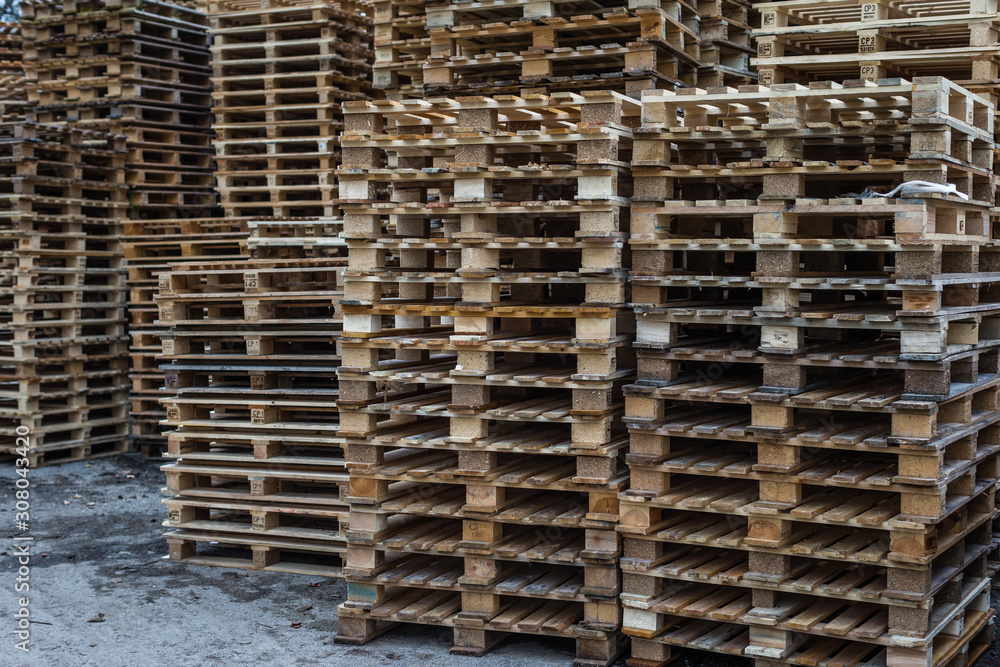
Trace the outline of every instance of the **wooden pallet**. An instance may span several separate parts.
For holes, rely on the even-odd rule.
[[[991,522],[994,511],[991,498],[981,498],[979,505],[960,512],[956,518],[960,520],[953,530],[939,535],[941,548],[939,552],[920,558],[907,557],[891,552],[889,544],[874,531],[854,528],[823,529],[816,527],[800,528],[791,533],[785,546],[761,548],[744,522],[736,522],[696,510],[663,512],[661,521],[646,531],[622,526],[625,533],[633,533],[635,552],[658,553],[668,545],[675,545],[749,552],[754,563],[754,579],[761,588],[770,588],[772,580],[779,582],[790,576],[789,563],[801,559],[811,560],[813,568],[830,562],[867,567],[884,568],[899,581],[900,596],[906,599],[924,599],[935,559],[952,547],[963,544],[978,531],[982,536],[992,531]],[[974,537],[972,541],[981,543],[983,536]]]
[[[989,6],[972,2],[958,2],[945,6],[919,2],[885,3],[770,2],[761,4],[762,28],[754,32],[758,42],[756,64],[760,70],[760,83],[807,82],[819,80],[843,81],[858,78],[874,81],[891,76],[915,77],[924,75],[945,76],[957,81],[996,103],[997,52],[993,35],[998,25],[998,13]]]
[[[110,420],[97,424],[95,430],[85,426],[67,427],[44,427],[44,430],[33,430],[29,439],[28,466],[33,468],[49,465],[117,455],[132,451],[127,431],[127,417],[122,417],[116,420]],[[0,453],[21,456],[17,453],[15,445],[0,447]],[[13,444],[16,437],[12,427],[6,437]]]
[[[32,109],[39,122],[50,124],[71,123],[85,129],[92,128],[108,127],[120,122],[124,133],[128,132],[127,128],[137,124],[162,128],[170,130],[189,130],[193,127],[207,127],[210,123],[210,110],[203,107],[166,107],[116,100],[100,100],[89,103],[63,104],[42,106]]]
[[[814,643],[805,642],[787,651],[768,651],[766,656],[757,655],[750,645],[750,630],[740,625],[702,620],[685,620],[676,622],[654,639],[633,638],[633,663],[640,664],[662,662],[677,654],[671,647],[691,648],[736,656],[754,657],[774,663],[796,665],[836,664],[844,662],[849,664],[872,665],[885,664],[889,657],[916,661],[920,664],[945,665],[950,660],[969,667],[985,652],[992,641],[991,623],[993,615],[991,611],[971,612],[960,637],[942,637],[931,650],[893,649],[836,639],[829,639]]]
[[[210,295],[232,298],[263,299],[282,291],[289,297],[296,296],[309,299],[315,291],[330,292],[339,285],[338,272],[346,263],[343,258],[325,258],[312,260],[260,260],[248,265],[239,261],[198,264],[178,264],[175,270],[161,277],[159,299],[165,302],[203,299]]]
[[[908,355],[900,352],[898,338],[893,336],[847,335],[838,340],[810,340],[798,354],[769,355],[752,336],[745,338],[734,337],[721,332],[719,336],[711,337],[708,331],[700,328],[697,336],[687,336],[675,344],[656,342],[637,342],[637,366],[653,378],[673,365],[688,362],[710,362],[732,366],[756,364],[785,367],[783,371],[776,369],[767,372],[796,372],[788,367],[841,368],[877,370],[901,370],[905,372],[902,392],[913,398],[930,398],[943,401],[951,392],[952,383],[975,383],[981,373],[995,373],[994,356],[996,352],[994,339],[988,338],[964,343],[950,342],[941,355]]]
[[[576,663],[597,665],[609,661],[608,652],[602,652],[601,647],[610,640],[607,634],[587,627],[580,604],[560,600],[547,603],[536,599],[522,600],[486,621],[463,617],[461,596],[442,591],[428,595],[417,589],[388,599],[369,610],[358,611],[348,602],[342,603],[338,610],[338,627],[343,626],[336,639],[337,643],[354,644],[366,642],[372,631],[381,634],[398,622],[415,623],[455,628],[455,642],[451,652],[460,655],[480,655],[484,653],[481,638],[485,635],[491,638],[487,644],[491,648],[506,633],[529,634],[576,639]],[[617,658],[617,649],[612,651],[611,659]]]
[[[180,260],[194,262],[226,261],[248,256],[245,234],[240,233],[235,234],[215,234],[204,237],[185,235],[180,238],[167,236],[131,237],[124,243],[129,272],[135,272],[152,267],[164,269]],[[151,274],[147,280],[156,277]]]
[[[161,85],[169,85],[184,89],[198,91],[208,83],[209,70],[207,66],[199,69],[193,66],[185,66],[174,61],[140,57],[125,61],[116,56],[98,56],[61,59],[46,61],[44,69],[35,68],[33,80],[38,89],[57,90],[74,86],[82,86],[94,81],[112,78],[125,82],[154,81]],[[169,57],[175,54],[165,54]]]
[[[973,200],[992,203],[995,191],[990,176],[993,158],[989,146],[993,140],[991,103],[943,80],[930,78],[911,82],[891,80],[856,87],[825,83],[802,87],[792,84],[761,88],[741,99],[747,102],[731,116],[719,112],[735,98],[728,93],[715,95],[665,95],[663,107],[649,101],[643,130],[637,133],[636,173],[642,201],[701,200],[707,206],[709,200],[758,198],[758,202],[789,202],[801,193],[820,200],[840,197],[876,199],[864,190],[887,192],[901,180],[916,179],[952,183]],[[935,131],[935,117],[945,124],[950,112],[921,104],[919,90],[923,88],[966,100],[967,108],[959,122],[968,139],[952,145],[944,137],[951,130]],[[855,132],[877,134],[885,128],[886,146],[884,151],[872,145],[852,154],[825,153],[829,159],[813,160],[800,141],[833,144]],[[894,106],[887,114],[832,110],[841,101],[870,93],[874,99],[891,89],[918,102],[907,111]],[[733,152],[717,164],[705,164],[700,151],[709,139],[722,150],[730,146]],[[775,238],[784,234],[777,216],[771,229],[755,231],[759,236]],[[787,95],[790,101],[803,94],[803,103],[782,104],[765,101],[768,95]],[[684,137],[677,153],[664,151],[668,137],[673,141]],[[907,128],[908,119],[926,115],[929,123]],[[685,125],[677,120],[677,109],[685,108]],[[851,235],[858,236],[864,231],[854,224]],[[710,126],[717,119],[723,124],[721,130]],[[838,192],[823,189],[830,186],[838,188]]]
[[[43,106],[66,104],[83,104],[108,99],[116,99],[129,104],[149,103],[167,106],[175,106],[191,108],[204,108],[210,104],[210,96],[207,90],[189,90],[179,89],[170,84],[122,83],[115,77],[100,77],[60,89],[38,89],[38,103]]]
[[[667,614],[675,618],[718,620],[765,632],[770,629],[803,633],[817,643],[826,638],[857,643],[859,651],[904,641],[904,637],[913,639],[911,649],[933,649],[934,638],[953,622],[962,625],[990,609],[986,600],[991,582],[987,577],[972,580],[971,576],[951,593],[957,600],[937,604],[929,609],[915,610],[833,598],[815,599],[792,595],[778,595],[773,608],[766,610],[753,605],[751,592],[728,587],[699,584],[668,585],[655,599],[630,606],[635,625],[630,629],[638,636],[645,634],[639,620]],[[756,647],[754,641],[743,652],[766,658],[770,652]]]
[[[319,470],[342,470],[344,464],[340,440],[336,434],[336,428],[330,428],[328,424],[313,431],[292,432],[248,427],[228,430],[221,424],[205,424],[203,428],[191,425],[176,429],[167,433],[167,457],[180,458],[189,462],[220,461],[249,466],[272,462],[282,465],[313,465]]]
[[[338,275],[345,263],[343,259],[332,258],[324,260],[283,261],[277,260],[248,267],[238,264],[191,265],[162,277],[157,300],[161,322],[175,325],[210,324],[217,326],[227,321],[276,325],[313,324],[331,324],[338,321],[341,296]],[[208,270],[212,271],[205,283],[201,282]]]
[[[427,26],[469,26],[489,24],[500,22],[531,21],[556,18],[569,15],[581,15],[587,4],[573,0],[558,0],[546,3],[528,2],[524,0],[491,0],[483,2],[456,3],[449,0],[435,0],[425,4],[426,22]],[[669,2],[664,3],[659,0],[640,0],[629,5],[630,8],[647,9],[653,8],[676,11],[675,20],[686,23],[693,23],[689,8],[676,8]],[[601,5],[611,9],[625,5],[619,2],[609,2]],[[406,8],[406,3],[397,3],[401,7]],[[395,8],[397,13],[402,13],[399,8]]]
[[[258,219],[250,221],[250,236],[248,244],[254,256],[262,259],[308,257],[324,257],[343,256],[346,252],[347,245],[343,237],[343,220],[339,217],[329,219],[317,218],[285,219]]]
[[[637,336],[641,342],[675,344],[681,332],[681,325],[715,325],[710,328],[720,333],[720,325],[746,325],[748,336],[757,337],[765,352],[798,354],[806,350],[806,330],[832,329],[837,331],[834,339],[847,339],[839,333],[855,329],[883,332],[896,332],[900,340],[900,353],[918,361],[923,355],[943,357],[952,345],[977,345],[980,341],[979,335],[984,334],[983,340],[994,340],[991,323],[995,313],[987,303],[979,313],[975,308],[963,309],[961,302],[951,311],[928,312],[928,317],[899,316],[899,304],[873,302],[859,305],[835,304],[799,309],[793,308],[773,317],[764,313],[755,313],[753,303],[733,303],[723,307],[714,306],[708,301],[681,301],[654,307],[643,307],[644,317]]]
[[[717,585],[730,587],[737,594],[764,586],[777,594],[800,595],[803,599],[830,598],[840,601],[883,605],[884,609],[897,606],[897,614],[917,614],[928,609],[933,597],[949,585],[949,580],[968,568],[970,573],[989,571],[988,556],[992,548],[989,531],[981,526],[955,544],[958,557],[948,565],[939,564],[939,571],[929,579],[920,576],[916,571],[897,566],[876,567],[832,560],[820,563],[812,559],[797,557],[788,571],[772,577],[761,570],[760,558],[751,551],[718,546],[660,543],[638,538],[625,537],[625,553],[620,561],[627,593],[622,596],[625,605],[643,610],[658,592],[670,587]],[[899,588],[898,582],[911,581],[907,589]]]
[[[338,499],[341,494],[340,488],[348,483],[347,474],[341,470],[315,470],[293,465],[281,469],[277,465],[257,466],[228,465],[223,462],[186,462],[183,460],[163,466],[167,479],[167,490],[174,495],[193,498],[207,498],[230,500],[293,502],[297,504],[326,506]]]
[[[176,497],[163,500],[168,510],[167,522],[170,526],[186,531],[198,531],[241,534],[268,537],[284,537],[314,540],[328,540],[335,543],[340,542],[341,532],[347,528],[348,513],[345,504],[341,507],[320,507],[300,506],[288,503],[274,503],[204,500]]]
[[[200,23],[187,22],[139,11],[99,11],[82,14],[70,14],[51,19],[40,19],[25,23],[25,58],[28,68],[34,67],[36,63],[43,66],[46,60],[79,55],[88,56],[99,54],[103,50],[88,42],[112,41],[121,35],[138,41],[158,42],[162,45],[173,43],[185,48],[202,50],[207,46],[205,29],[204,16],[200,16]]]
[[[229,568],[261,570],[314,576],[341,577],[341,562],[344,556],[344,547],[330,542],[277,537],[263,537],[226,533],[174,529],[163,533],[169,548],[168,560],[188,564],[216,566]]]
[[[149,14],[169,18],[177,18],[190,22],[203,22],[202,12],[178,4],[157,0],[64,0],[60,2],[53,0],[33,0],[27,3],[22,13],[23,18],[33,21],[40,20],[59,21],[64,14],[85,14],[106,11],[110,12],[143,10]]]

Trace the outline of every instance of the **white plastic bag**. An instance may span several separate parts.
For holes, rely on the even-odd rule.
[[[948,194],[957,196],[965,200],[969,199],[968,195],[958,191],[954,184],[943,185],[919,180],[915,180],[903,183],[888,193],[882,194],[875,192],[871,192],[873,195],[886,198],[891,198],[897,195],[906,196],[915,196],[931,194]]]

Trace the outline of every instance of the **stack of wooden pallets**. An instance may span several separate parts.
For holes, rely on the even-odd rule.
[[[932,0],[877,0],[871,3],[852,0],[778,0],[755,3],[760,15],[760,29],[755,31],[758,57],[755,61],[762,84],[824,80],[866,79],[875,81],[887,77],[944,76],[963,84],[994,84],[998,80],[1000,15],[994,0],[958,0],[951,2],[936,2]]]
[[[554,2],[451,2],[425,3],[427,29],[432,49],[422,73],[425,92],[475,91],[479,93],[516,93],[525,89],[577,91],[586,88],[611,89],[634,95],[645,89],[695,85],[700,62],[699,17],[692,4],[667,0],[602,3],[598,9],[584,3],[584,8],[577,9],[578,3]]]
[[[341,105],[344,101],[368,99],[371,93],[370,6],[361,0],[309,0],[272,3],[261,0],[212,1],[210,8],[213,76],[213,111],[215,118],[218,188],[226,215],[239,217],[300,218],[331,219],[337,214],[334,175],[337,157],[336,135],[342,128]]]
[[[634,664],[662,664],[679,646],[755,658],[757,665],[970,665],[993,641],[988,559],[1000,447],[1000,311],[995,234],[989,213],[993,202],[993,108],[987,101],[941,78],[905,81],[787,84],[722,93],[656,94],[643,98],[643,123],[635,132],[631,285],[637,320],[638,381],[625,388],[631,482],[621,499],[624,629],[631,637]],[[917,187],[890,192],[899,181],[955,186],[952,195]]]
[[[160,283],[160,277],[168,273],[172,264],[217,261],[233,261],[250,258],[247,243],[247,222],[243,219],[212,217],[210,218],[131,220],[125,222],[124,256],[128,273],[131,371],[131,434],[145,456],[156,455],[165,450],[166,441],[161,424],[167,413],[159,400],[174,393],[166,385],[163,371],[159,367],[161,363],[161,336],[169,331],[169,323],[161,322],[154,298]]]
[[[558,0],[491,0],[487,1],[439,0],[418,4],[409,0],[382,0],[375,3],[375,86],[396,100],[428,94],[454,95],[577,91],[585,89],[612,90],[638,97],[642,90],[700,85],[704,87],[747,84],[757,80],[749,65],[753,51],[750,34],[757,17],[746,0],[702,0],[698,2],[662,0],[598,3]]]
[[[158,425],[164,414],[157,402],[163,393],[162,374],[157,371],[155,356],[159,348],[152,293],[166,257],[197,259],[206,239],[185,238],[182,246],[180,235],[195,233],[191,221],[215,215],[212,136],[210,125],[210,57],[206,15],[185,6],[153,0],[95,0],[59,2],[44,0],[24,3],[26,60],[34,116],[39,121],[126,135],[127,139],[128,219],[134,222],[125,226],[128,277],[132,372],[132,433],[145,452],[152,453],[165,443]],[[238,257],[238,239],[232,238],[225,249],[216,246],[205,251]]]
[[[28,438],[28,458],[30,466],[128,451],[128,398],[125,317],[125,286],[121,247],[122,220],[126,210],[124,137],[18,122],[0,123],[0,168],[3,174],[0,196],[0,357],[2,384],[0,411],[4,420],[2,453],[14,453],[15,431]]]
[[[812,2],[799,0],[756,3],[761,16],[761,29],[754,31],[757,41],[758,57],[752,62],[760,69],[760,83],[827,81],[843,82],[858,79],[877,81],[887,77],[943,76],[988,99],[1000,110],[1000,8],[994,0],[960,0],[945,3],[916,0],[865,2]],[[1000,154],[998,150],[993,170],[1000,173]]]
[[[508,633],[575,638],[577,664],[608,665],[619,654],[618,494],[627,485],[621,387],[635,376],[629,345],[632,315],[625,307],[625,240],[628,229],[632,128],[638,121],[639,103],[618,93],[590,92],[346,104],[339,184],[349,258],[345,290],[339,406],[349,476],[350,525],[345,570],[350,592],[339,610],[337,642],[364,643],[400,621],[453,628],[455,654],[482,654]]]
[[[162,340],[166,387],[174,396],[167,398],[168,456],[179,459],[163,468],[167,476],[170,558],[185,562],[339,576],[344,545],[342,531],[347,519],[346,491],[347,481],[337,413],[337,341],[340,330],[338,272],[343,270],[346,258],[311,260],[261,260],[175,265],[170,273],[162,276],[157,300],[161,322],[171,327]]]
[[[240,222],[251,230],[249,261],[174,264],[160,279],[157,301],[160,324],[170,328],[163,345],[168,433],[168,456],[177,460],[166,467],[169,515],[167,536],[171,559],[196,563],[339,576],[346,543],[348,481],[337,405],[342,278],[347,262],[334,180],[343,102],[366,99],[370,92],[370,8],[362,2],[266,2],[211,3],[219,187],[226,221],[211,221],[211,227]]]
[[[108,131],[128,136],[128,181],[131,219],[190,217],[191,208],[211,206],[213,201],[212,150],[208,109],[210,101],[210,71],[206,17],[198,11],[158,0],[88,0],[84,2],[37,0],[23,3],[25,63],[39,122],[66,123],[82,128]]]

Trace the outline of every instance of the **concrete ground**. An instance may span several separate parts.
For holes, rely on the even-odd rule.
[[[15,648],[13,613],[22,594],[14,591],[17,567],[12,538],[22,534],[15,526],[14,472],[9,463],[0,469],[0,580],[0,640],[0,664],[57,667],[158,665],[331,665],[408,667],[421,662],[434,667],[569,667],[573,657],[572,642],[512,636],[483,658],[449,656],[450,633],[422,626],[401,626],[362,647],[335,645],[336,606],[345,597],[345,583],[316,577],[175,564],[162,559],[167,549],[161,536],[165,507],[161,504],[159,463],[129,455],[30,470],[32,555],[30,576],[31,650],[27,655]],[[747,663],[701,653],[674,662],[680,667],[728,667]],[[995,647],[979,666],[1000,665],[1000,649]]]

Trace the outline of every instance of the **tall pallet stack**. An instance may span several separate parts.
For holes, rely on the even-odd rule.
[[[661,665],[680,647],[751,657],[757,665],[970,665],[993,641],[988,560],[1000,447],[1000,318],[993,206],[993,108],[988,102],[941,78],[873,82],[781,84],[735,92],[649,95],[643,99],[643,124],[635,132],[631,296],[636,306],[638,382],[625,388],[631,484],[621,498],[624,629],[632,638],[632,665]],[[906,188],[892,197],[873,196],[868,188],[886,192],[901,180],[955,185],[956,195]]]
[[[574,638],[577,664],[609,665],[619,653],[618,494],[627,485],[621,387],[634,376],[624,271],[629,217],[631,126],[638,122],[639,104],[631,98],[607,92],[353,103],[346,106],[342,165],[338,174],[349,258],[345,290],[339,406],[350,482],[347,562],[348,598],[339,608],[337,642],[363,644],[400,621],[453,628],[455,654],[479,655],[510,633]]]
[[[1000,110],[1000,6],[993,0],[963,0],[945,3],[914,0],[889,1],[878,0],[874,2],[760,2],[755,5],[761,15],[761,29],[754,32],[758,42],[758,56],[753,63],[759,67],[761,83],[826,80],[843,81],[858,78],[874,81],[887,77],[946,76],[969,90],[990,100]],[[996,151],[993,171],[1000,173],[1000,151]],[[1000,524],[999,520],[995,534],[1000,544]],[[1000,209],[994,208],[993,218],[1000,217]],[[1000,560],[999,546],[994,558]]]
[[[128,271],[132,402],[132,435],[145,452],[155,452],[165,444],[159,424],[165,414],[158,403],[165,386],[156,362],[161,328],[156,324],[152,295],[161,266],[152,268],[149,260],[163,254],[183,258],[198,241],[177,235],[178,228],[190,228],[189,219],[213,215],[213,154],[209,109],[211,91],[207,25],[205,14],[181,5],[154,0],[108,0],[64,1],[37,0],[23,4],[27,72],[35,116],[39,121],[126,135],[128,152],[127,169],[128,203],[125,252]]]
[[[164,467],[169,491],[167,533],[171,559],[186,562],[340,577],[348,512],[345,498],[348,482],[337,407],[342,275],[347,262],[334,180],[343,101],[367,99],[370,93],[370,8],[362,2],[212,3],[214,107],[219,187],[226,219],[207,222],[214,229],[229,223],[249,226],[252,260],[177,265],[161,277],[157,302],[160,322],[170,328],[162,343],[167,392],[168,456],[177,460]]]
[[[337,340],[340,329],[338,275],[346,259],[257,261],[181,265],[162,278],[157,299],[160,321],[171,326],[162,343],[167,387],[175,395],[165,399],[168,425],[168,456],[179,459],[163,468],[167,478],[168,540],[170,559],[194,563],[337,576],[345,548],[342,531],[348,515],[341,489],[348,484],[337,414]]]
[[[124,138],[17,121],[0,123],[0,168],[3,174],[0,198],[0,360],[3,390],[0,394],[0,414],[5,420],[3,453],[14,453],[17,436],[27,436],[29,466],[128,451],[128,399],[124,272],[121,249],[122,220],[126,210]]]

